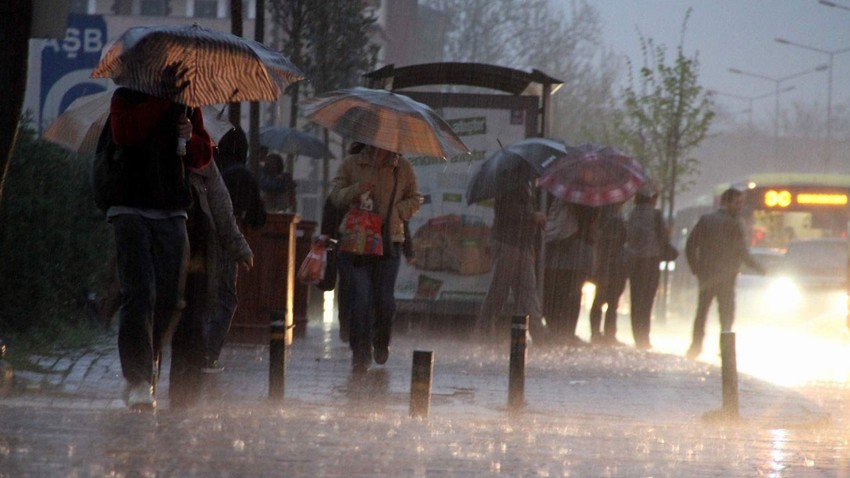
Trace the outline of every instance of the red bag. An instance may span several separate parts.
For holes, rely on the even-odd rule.
[[[340,227],[338,248],[340,252],[362,255],[383,255],[383,240],[381,230],[381,219],[379,214],[361,209],[355,206],[350,208],[343,219]]]
[[[321,241],[316,241],[302,263],[298,271],[297,276],[298,280],[307,284],[317,284],[324,278],[327,259],[327,250],[325,244]]]

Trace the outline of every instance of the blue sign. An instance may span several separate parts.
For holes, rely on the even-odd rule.
[[[100,60],[101,53],[107,41],[107,29],[105,19],[100,15],[84,15],[70,14],[66,35],[63,40],[48,40],[43,47],[41,55],[41,77],[40,108],[41,129],[65,110],[71,102],[79,97],[107,90],[108,80],[94,80],[90,78],[91,72]]]

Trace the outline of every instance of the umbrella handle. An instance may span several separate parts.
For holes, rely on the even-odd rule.
[[[186,147],[187,143],[187,139],[182,137],[178,137],[177,143],[176,154],[179,156],[185,156],[187,153]],[[184,110],[184,116],[188,118],[193,109],[187,106]]]

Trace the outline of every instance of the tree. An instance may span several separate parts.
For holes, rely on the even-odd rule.
[[[425,5],[443,13],[441,27],[422,32],[428,39],[427,45],[442,44],[442,55],[439,61],[473,62],[494,64],[523,70],[538,69],[555,78],[565,83],[553,98],[553,136],[575,143],[597,134],[607,122],[610,99],[620,62],[603,47],[601,21],[597,10],[585,0],[573,0],[567,15],[556,9],[549,0],[425,0]],[[443,36],[439,42],[430,37]]]
[[[711,94],[699,85],[699,67],[698,54],[691,57],[685,55],[683,47],[685,33],[690,9],[683,20],[682,34],[673,64],[667,64],[665,47],[655,45],[653,41],[640,35],[640,42],[644,63],[635,79],[629,62],[629,76],[630,84],[623,93],[623,108],[615,123],[612,143],[636,156],[647,169],[660,188],[662,210],[666,209],[668,218],[672,218],[676,191],[686,191],[691,184],[688,179],[698,172],[699,161],[689,155],[708,137],[710,124],[715,116]]]

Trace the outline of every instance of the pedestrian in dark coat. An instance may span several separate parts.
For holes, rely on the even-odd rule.
[[[720,323],[722,332],[731,332],[734,320],[735,283],[741,264],[745,263],[763,275],[766,270],[749,253],[739,216],[744,202],[744,192],[731,188],[721,194],[721,204],[719,210],[703,215],[688,236],[685,249],[688,264],[692,272],[697,276],[699,292],[691,345],[686,355],[693,360],[701,354],[708,310],[712,300],[717,299]]]
[[[596,260],[594,277],[596,286],[594,298],[590,311],[591,343],[603,345],[622,345],[616,338],[617,328],[617,311],[620,297],[624,290],[627,277],[625,258],[626,226],[621,212],[623,204],[619,203],[601,208],[599,224],[599,235],[596,245]],[[608,305],[605,313],[604,330],[602,326],[602,309],[604,305]]]

